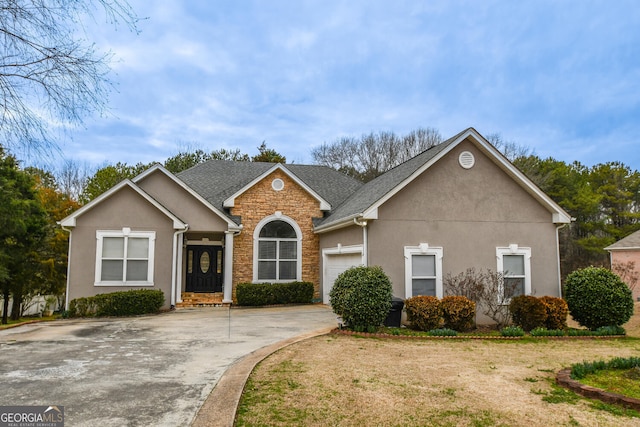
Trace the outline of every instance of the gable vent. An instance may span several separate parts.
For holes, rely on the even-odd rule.
[[[459,154],[459,165],[465,169],[469,169],[473,167],[475,163],[475,159],[474,155],[470,152],[469,151],[465,151]]]

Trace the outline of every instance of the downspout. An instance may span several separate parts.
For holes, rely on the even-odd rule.
[[[556,228],[556,240],[557,254],[558,254],[557,258],[558,280],[558,287],[559,285],[558,291],[559,291],[558,295],[562,298],[562,285],[561,272],[560,253],[559,234],[559,230],[563,228],[569,224],[565,223],[558,226]],[[572,220],[574,220],[573,217]]]
[[[358,221],[358,218],[354,218],[354,223],[359,226],[362,227],[363,231],[363,256],[364,266],[368,266],[368,233],[367,222],[366,220],[360,221]]]
[[[176,296],[178,291],[177,286],[177,275],[178,263],[182,261],[181,259],[178,259],[178,249],[177,245],[178,241],[178,235],[185,233],[190,226],[186,223],[184,229],[178,230],[174,232],[173,239],[172,257],[173,261],[172,266],[171,292],[170,307],[171,309],[175,309],[176,301]]]
[[[70,278],[70,268],[71,252],[72,234],[72,230],[65,228],[65,226],[60,225],[63,230],[69,233],[68,251],[67,266],[67,272],[65,301],[65,305],[64,309],[68,311],[69,304],[69,300]]]

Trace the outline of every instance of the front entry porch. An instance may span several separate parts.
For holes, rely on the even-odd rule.
[[[183,292],[181,297],[182,301],[176,304],[176,308],[210,307],[221,307],[231,305],[227,302],[223,302],[224,295],[222,292],[210,293]]]

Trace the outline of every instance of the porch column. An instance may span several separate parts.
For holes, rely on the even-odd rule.
[[[182,280],[184,268],[183,254],[184,240],[184,233],[179,235],[177,260],[177,266],[176,289],[176,302],[181,304],[182,300]]]
[[[223,303],[232,303],[232,291],[233,269],[233,255],[234,231],[226,231],[225,234],[224,259],[224,276]]]

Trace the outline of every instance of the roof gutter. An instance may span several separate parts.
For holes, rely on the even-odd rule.
[[[313,230],[317,233],[323,233],[328,232],[347,227],[353,225],[354,220],[359,218],[363,218],[363,213],[359,213],[357,214],[351,215],[345,218],[334,223],[318,226]]]

